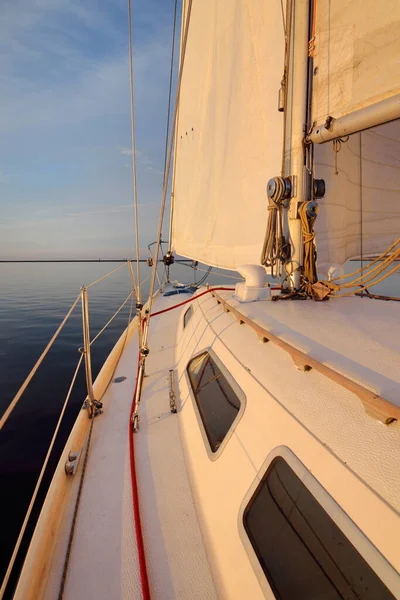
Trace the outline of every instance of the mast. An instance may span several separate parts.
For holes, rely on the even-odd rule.
[[[290,276],[290,287],[295,290],[299,290],[301,270],[303,263],[303,239],[299,208],[301,203],[307,200],[307,191],[310,187],[306,182],[310,174],[306,171],[305,161],[306,153],[304,143],[304,138],[306,130],[307,106],[307,86],[309,25],[310,5],[309,0],[292,0],[289,9],[291,13],[291,28],[288,32],[290,40],[288,49],[289,53],[287,81],[287,91],[284,138],[285,137],[284,178],[290,178],[291,186],[291,197],[285,212],[284,227],[284,234],[290,243],[290,258],[285,267]]]

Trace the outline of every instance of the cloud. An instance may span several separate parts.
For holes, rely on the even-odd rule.
[[[104,255],[110,246],[120,246],[120,239],[131,240],[132,220],[132,178],[126,158],[130,156],[130,109],[128,43],[125,0],[28,0],[4,0],[0,25],[0,67],[2,86],[0,97],[0,128],[2,139],[0,154],[2,193],[0,199],[0,221],[3,233],[0,237],[0,254],[18,253],[19,247],[36,254],[39,248],[68,248],[61,240],[75,239],[69,251],[75,253],[91,244],[97,248],[104,243]],[[138,184],[142,236],[146,242],[154,238],[163,172],[165,123],[167,103],[172,8],[159,0],[134,0],[134,55],[136,132]]]
[[[131,148],[127,148],[121,147],[123,148],[119,148],[120,154],[123,155],[127,155],[132,156],[132,150]]]

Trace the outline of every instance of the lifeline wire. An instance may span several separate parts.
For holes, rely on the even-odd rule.
[[[192,4],[192,0],[189,0],[182,46],[181,62],[179,72],[177,88],[174,111],[168,153],[166,171],[167,175],[164,180],[162,199],[160,210],[160,214],[158,226],[158,231],[156,239],[156,248],[154,254],[158,258],[159,253],[161,234],[166,198],[171,161],[173,143],[175,136],[177,117],[177,111],[179,102],[181,85],[186,49],[191,12]],[[156,273],[157,265],[157,261],[155,261],[153,267],[150,289],[148,310],[150,315],[152,306]],[[143,346],[147,345],[150,317],[146,323],[143,341]]]
[[[141,288],[140,275],[139,252],[139,235],[138,212],[137,187],[136,151],[135,140],[134,100],[133,66],[132,31],[131,0],[128,0],[129,39],[130,76],[130,92],[131,114],[131,144],[133,179],[133,194],[134,210],[135,232],[136,256],[136,275],[137,287],[136,294],[138,303],[141,304]]]

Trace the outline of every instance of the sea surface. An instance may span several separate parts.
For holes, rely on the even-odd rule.
[[[79,303],[16,407],[0,435],[0,463],[1,485],[0,503],[2,516],[0,564],[0,580],[2,580],[16,541],[50,441],[79,357],[78,348],[82,346],[82,330],[81,307]],[[119,264],[102,262],[98,263],[24,263],[0,264],[0,413],[4,412],[79,293],[81,286],[89,284],[115,268]],[[129,294],[131,287],[129,268],[125,266],[88,290],[91,339],[105,325]],[[74,388],[22,547],[17,568],[21,565],[32,531],[61,452],[86,395],[84,369],[82,365]],[[127,325],[130,307],[129,301],[92,347],[92,370],[95,378],[110,351]],[[176,264],[171,269],[171,279],[191,284],[195,274],[198,281],[204,274],[204,264],[195,273],[188,265]],[[374,293],[400,295],[400,270],[389,280],[373,289]],[[231,273],[213,270],[207,280],[211,284],[236,284]],[[148,278],[151,270],[143,263],[141,269],[142,280]],[[143,298],[148,298],[149,279],[143,283]],[[354,271],[359,267],[359,263],[351,262],[345,270]],[[159,267],[161,278],[164,270]]]

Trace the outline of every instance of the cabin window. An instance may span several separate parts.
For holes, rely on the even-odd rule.
[[[186,328],[187,324],[189,321],[192,315],[193,309],[191,304],[184,314],[183,324],[183,328]]]
[[[245,529],[262,568],[276,597],[282,600],[314,599],[319,598],[326,600],[390,600],[395,598],[295,473],[282,458],[278,457],[272,463],[245,510],[243,519]]]
[[[241,406],[241,402],[238,395],[229,382],[209,352],[205,352],[190,361],[187,368],[191,385],[202,423],[209,443],[213,453],[217,452],[232,425],[239,413]]]

